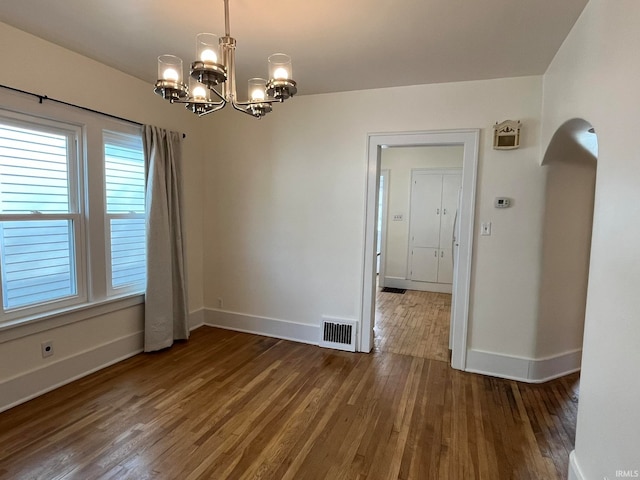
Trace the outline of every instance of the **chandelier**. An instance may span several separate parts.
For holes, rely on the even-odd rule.
[[[220,110],[229,103],[238,111],[260,118],[272,111],[272,104],[282,102],[297,93],[296,83],[292,78],[291,58],[287,54],[277,53],[268,57],[268,66],[269,80],[254,77],[248,81],[248,101],[239,102],[236,91],[235,54],[236,40],[230,36],[228,0],[224,0],[225,16],[225,35],[219,38],[213,33],[199,33],[196,38],[196,60],[190,65],[189,86],[183,82],[183,64],[181,59],[173,55],[162,55],[158,57],[158,80],[155,85],[155,93],[172,103],[185,104],[186,108],[201,116]]]

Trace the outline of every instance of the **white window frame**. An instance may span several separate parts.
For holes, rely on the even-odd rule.
[[[142,126],[52,102],[38,102],[28,96],[14,92],[0,91],[0,116],[25,119],[32,123],[41,123],[59,127],[70,128],[77,133],[77,153],[78,167],[75,171],[78,187],[77,205],[83,228],[78,229],[75,240],[76,244],[76,255],[78,264],[77,289],[78,294],[77,301],[69,304],[44,304],[36,309],[9,314],[0,311],[0,343],[112,312],[144,303],[144,292],[139,289],[135,291],[109,290],[106,271],[107,250],[109,246],[105,224],[104,149],[102,131],[109,131],[142,136]]]
[[[105,266],[107,294],[111,296],[129,293],[143,293],[146,285],[139,283],[133,283],[113,288],[112,284],[111,231],[111,219],[146,219],[146,213],[110,213],[107,211],[106,188],[106,172],[103,180],[105,222],[105,238],[106,246],[105,250],[106,258],[106,262]],[[124,147],[131,147],[134,143],[124,139],[136,135],[120,131],[103,130],[102,150],[103,152],[103,171],[105,171],[106,159],[105,148],[107,143]],[[111,142],[106,142],[108,138]],[[145,168],[145,177],[146,175],[146,166]]]
[[[0,289],[0,304],[2,321],[6,321],[81,304],[87,302],[86,275],[85,210],[81,197],[81,193],[84,189],[83,178],[83,164],[80,160],[83,146],[82,141],[82,129],[75,125],[33,117],[13,112],[0,110],[0,122],[17,127],[65,136],[67,140],[68,149],[67,154],[69,209],[69,213],[42,213],[38,212],[19,214],[7,214],[0,212],[0,221],[68,220],[72,222],[74,250],[72,274],[75,281],[76,293],[62,298],[28,305],[11,308],[4,310],[3,293],[4,289]]]

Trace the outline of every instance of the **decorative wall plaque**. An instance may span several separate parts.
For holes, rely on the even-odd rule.
[[[494,126],[494,134],[493,149],[506,150],[519,148],[520,142],[520,133],[521,125],[520,121],[505,120],[501,123],[496,123]]]

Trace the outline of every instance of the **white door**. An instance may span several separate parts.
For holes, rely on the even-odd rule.
[[[443,248],[439,249],[438,254],[438,268],[437,283],[453,284],[453,265],[452,248],[450,247],[448,248]]]
[[[440,174],[422,171],[413,173],[411,195],[409,270],[408,278],[414,281],[453,284],[453,232],[458,200],[458,194],[461,183],[461,173],[444,173]]]
[[[442,197],[441,212],[439,246],[441,248],[452,248],[454,221],[458,203],[458,194],[461,184],[461,175],[442,175]]]
[[[453,272],[452,291],[451,313],[449,335],[449,349],[453,351],[453,343],[454,321],[456,317],[456,308],[457,302],[455,301],[458,295],[458,291],[457,266],[459,259],[460,231],[461,232],[460,214],[462,195],[462,186],[460,186],[457,195],[457,204],[453,230],[452,255]]]
[[[439,251],[437,248],[425,247],[413,247],[410,253],[411,257],[411,264],[410,279],[415,281],[428,282],[438,282],[438,273]]]
[[[450,175],[446,174],[442,176],[442,183],[441,226],[439,244],[440,250],[439,254],[438,283],[453,284],[453,247],[454,225],[458,203],[458,198],[461,181],[461,174]]]
[[[442,189],[442,175],[431,175],[415,172],[412,176],[412,182],[410,206],[410,256],[408,264],[409,270],[408,278],[414,281],[429,282],[437,282],[438,274],[438,250],[440,234],[441,201]]]
[[[414,174],[412,177],[412,184],[410,206],[410,224],[411,246],[424,247],[438,247],[440,236],[441,200],[442,188],[442,175],[436,175]]]

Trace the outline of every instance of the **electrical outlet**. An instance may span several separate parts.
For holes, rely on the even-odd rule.
[[[53,343],[52,341],[46,341],[41,344],[42,359],[43,358],[49,357],[54,354]]]

